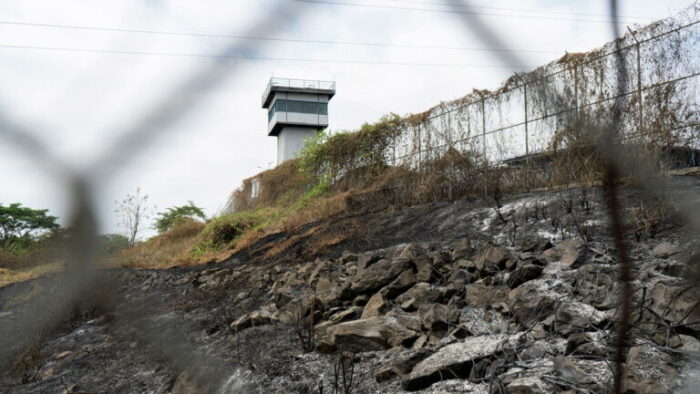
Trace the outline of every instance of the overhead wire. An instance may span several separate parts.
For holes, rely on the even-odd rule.
[[[364,64],[371,65],[386,65],[409,66],[432,67],[484,68],[511,68],[507,66],[499,64],[475,64],[453,63],[434,63],[412,62],[386,61],[361,60],[343,59],[324,59],[281,57],[251,56],[249,55],[225,55],[178,53],[124,50],[95,49],[87,48],[78,48],[43,46],[14,45],[8,44],[0,44],[0,48],[26,50],[37,50],[63,52],[92,53],[98,53],[124,55],[139,55],[173,57],[205,58],[218,59],[235,59],[259,61],[299,62],[310,63]]]
[[[481,12],[468,9],[467,10],[459,9],[445,9],[423,8],[400,6],[344,2],[340,1],[322,0],[291,0],[297,2],[330,5],[357,7],[380,9],[390,9],[427,12],[449,14],[462,14],[486,16],[493,16],[517,18],[530,19],[553,20],[597,23],[614,24],[630,24],[630,22],[624,22],[617,20],[606,20],[578,18],[551,17],[547,16],[523,15],[508,14],[488,12]]]
[[[469,8],[476,9],[487,9],[507,11],[548,14],[564,15],[585,16],[603,17],[606,18],[610,16],[607,14],[579,12],[560,11],[528,9],[506,7],[484,6],[469,4]],[[406,0],[383,0],[393,2],[414,4],[429,5],[452,7],[450,3],[441,2]],[[644,16],[624,16],[620,15],[619,18],[640,19],[645,19],[652,20],[656,17]],[[458,5],[457,8],[468,8],[463,5]]]
[[[549,50],[527,49],[497,48],[486,48],[454,46],[424,45],[365,42],[354,41],[316,40],[289,38],[234,35],[232,34],[226,34],[191,32],[163,31],[159,30],[119,28],[68,24],[46,23],[29,22],[5,20],[0,20],[1,25],[50,28],[93,31],[163,35],[208,38],[235,39],[300,43],[321,44],[378,47],[390,47],[418,49],[458,50],[469,51],[502,52],[542,53],[544,54],[561,53]]]

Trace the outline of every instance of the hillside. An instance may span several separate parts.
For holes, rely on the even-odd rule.
[[[306,393],[499,392],[514,393],[567,392],[608,392],[613,376],[614,334],[620,299],[615,253],[607,233],[607,218],[600,188],[583,188],[524,193],[503,197],[499,209],[491,199],[475,199],[346,212],[267,235],[219,264],[158,270],[114,269],[100,272],[101,307],[70,317],[46,334],[44,344],[27,353],[15,347],[3,355],[14,355],[2,378],[3,393],[145,392],[160,393]],[[697,240],[661,201],[653,201],[627,186],[621,190],[625,217],[633,231],[625,236],[635,268],[634,338],[626,352],[626,388],[631,392],[693,391],[697,376],[694,358],[700,350],[696,288],[691,283]],[[51,296],[51,276],[0,288],[0,336],[21,338],[21,326],[17,325],[44,295]],[[687,176],[674,178],[680,191],[700,191],[700,178]]]

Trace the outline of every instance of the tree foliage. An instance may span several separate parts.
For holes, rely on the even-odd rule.
[[[305,144],[300,155],[300,169],[315,176],[322,181],[336,180],[341,176],[352,176],[359,172],[370,179],[388,166],[386,152],[402,129],[404,120],[398,115],[392,113],[383,117],[376,123],[364,123],[359,130],[354,132],[341,132],[333,134],[326,132],[319,133],[317,137],[309,139]]]
[[[17,244],[30,243],[33,235],[42,230],[52,230],[60,227],[56,222],[57,217],[53,216],[47,214],[48,210],[37,210],[22,206],[20,203],[13,203],[7,206],[0,204],[0,246],[4,249],[8,249]]]
[[[205,219],[205,215],[203,209],[195,205],[192,201],[188,201],[187,205],[169,207],[166,211],[160,212],[157,215],[155,226],[159,233],[163,233],[187,220],[196,220],[196,218]]]

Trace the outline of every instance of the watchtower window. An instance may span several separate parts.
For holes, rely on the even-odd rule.
[[[327,115],[328,113],[328,103],[293,100],[286,100],[278,99],[269,111],[269,120],[271,120],[275,112],[279,111],[282,112],[289,112],[310,114]]]

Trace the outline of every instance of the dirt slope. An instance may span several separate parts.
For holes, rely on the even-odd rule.
[[[0,392],[22,393],[103,392],[333,393],[336,385],[350,387],[353,393],[422,391],[429,392],[606,392],[612,380],[611,362],[618,287],[614,251],[606,234],[607,223],[599,189],[581,189],[555,192],[532,193],[505,198],[498,210],[492,201],[479,200],[429,204],[397,210],[340,215],[287,232],[268,236],[225,262],[214,266],[163,270],[117,270],[100,272],[96,292],[101,306],[53,325],[35,355],[1,376]],[[692,275],[692,267],[686,264],[699,243],[669,216],[658,219],[654,231],[627,235],[638,276],[634,341],[628,351],[628,389],[640,392],[666,392],[692,383],[692,353],[700,350],[696,289],[683,278]],[[36,300],[55,291],[58,275],[0,288],[0,335],[17,336]],[[624,189],[625,216],[632,219],[642,199],[635,191]],[[16,360],[17,345],[2,349],[3,358]],[[687,178],[683,187],[700,190],[697,178]]]

